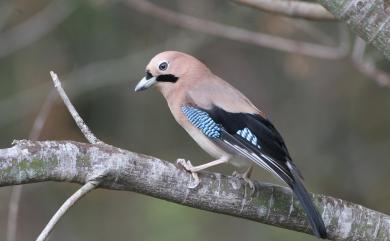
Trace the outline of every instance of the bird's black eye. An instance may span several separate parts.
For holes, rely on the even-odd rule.
[[[159,70],[163,71],[167,70],[168,66],[168,64],[165,60],[164,62],[160,63],[158,67],[159,69]]]

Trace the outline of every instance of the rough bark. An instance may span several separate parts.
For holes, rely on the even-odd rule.
[[[322,5],[330,11],[335,16],[346,23],[352,31],[362,38],[368,43],[374,46],[390,60],[390,2],[387,0],[316,0]]]
[[[37,182],[50,181],[69,182],[83,184],[89,181],[98,180],[101,188],[136,192],[188,206],[213,212],[226,214],[284,228],[302,232],[311,233],[303,210],[288,188],[268,184],[255,182],[257,190],[252,197],[249,189],[237,178],[225,176],[215,173],[201,173],[201,184],[196,190],[187,188],[191,183],[191,175],[169,162],[105,145],[93,145],[69,141],[49,141],[39,142],[23,140],[15,142],[13,147],[6,149],[0,149],[0,186],[5,186]],[[389,216],[349,202],[323,195],[314,195],[314,200],[325,222],[330,240],[390,240],[390,220]]]

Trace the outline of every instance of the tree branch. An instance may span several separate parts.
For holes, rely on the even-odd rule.
[[[337,20],[334,16],[322,6],[317,3],[306,2],[297,0],[231,0],[234,2],[251,7],[255,9],[265,11],[290,17],[298,18],[302,18],[310,20]]]
[[[247,219],[296,231],[311,233],[305,214],[298,202],[294,200],[292,192],[287,188],[263,183],[255,182],[257,190],[254,196],[250,196],[251,190],[239,179],[232,177],[228,177],[215,173],[200,173],[201,183],[200,187],[194,190],[187,188],[191,181],[191,175],[183,170],[177,168],[171,163],[152,157],[134,153],[106,145],[92,145],[69,141],[53,141],[37,142],[24,140],[15,142],[16,146],[6,149],[0,149],[0,186],[6,186],[27,183],[50,181],[70,182],[84,184],[90,181],[100,181],[99,187],[108,189],[132,191],[192,207]],[[322,214],[329,236],[330,240],[357,240],[361,241],[384,240],[390,240],[390,217],[386,215],[346,201],[322,195],[314,195],[314,201]]]

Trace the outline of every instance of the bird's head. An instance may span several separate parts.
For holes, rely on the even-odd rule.
[[[155,86],[164,94],[172,90],[181,85],[183,85],[199,78],[196,77],[202,74],[210,72],[205,65],[195,58],[187,54],[181,52],[173,51],[167,51],[158,54],[152,58],[148,65],[146,66],[145,77],[135,86],[135,92],[147,89],[150,87]]]

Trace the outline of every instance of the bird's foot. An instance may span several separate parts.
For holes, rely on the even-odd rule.
[[[177,165],[181,166],[187,171],[191,173],[193,178],[194,178],[194,182],[189,185],[188,188],[193,189],[197,187],[200,183],[200,180],[198,175],[197,172],[193,171],[193,166],[189,160],[186,161],[185,159],[177,159],[176,164],[177,162]]]
[[[243,179],[244,180],[246,184],[248,184],[251,190],[251,195],[255,194],[256,188],[253,182],[249,177],[248,172],[240,173],[236,171],[234,171],[232,175],[237,178]]]

